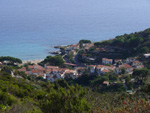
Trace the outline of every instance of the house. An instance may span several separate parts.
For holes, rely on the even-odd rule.
[[[84,50],[89,50],[93,45],[94,47],[94,43],[87,43],[84,48],[86,49]]]
[[[104,81],[103,84],[105,86],[109,86],[109,82],[108,81]]]
[[[103,65],[108,64],[113,64],[113,59],[102,58],[102,64],[105,64]]]
[[[102,74],[112,71],[114,71],[116,67],[112,65],[110,66],[101,65],[97,65],[96,67],[96,71],[99,75]]]
[[[132,66],[135,67],[141,65],[143,65],[143,63],[137,60],[136,60],[132,62]]]
[[[52,83],[57,79],[54,78],[57,78],[52,75],[49,76],[46,76],[46,79]]]
[[[68,77],[66,78],[70,77],[74,79],[75,79],[77,74],[76,70],[68,70],[70,69],[66,70],[64,75],[63,78]]]
[[[60,67],[56,66],[54,66],[46,65],[45,63],[44,68],[48,69],[52,69],[57,68],[58,69]]]
[[[31,69],[33,70],[29,71],[29,75],[36,75],[37,76],[46,74],[44,72],[44,70],[38,69]]]
[[[64,49],[67,51],[71,51],[72,50],[79,49],[79,44],[75,44],[77,45],[70,45]]]
[[[22,72],[26,72],[26,67],[23,67],[20,69],[17,70],[21,72],[22,70]]]
[[[50,74],[46,74],[46,79],[52,83],[53,82],[58,79],[64,79],[60,76],[62,76],[60,72],[53,72],[55,71],[51,72]]]
[[[79,76],[80,73],[82,75],[87,69],[87,67],[76,67],[75,69]]]
[[[4,63],[0,62],[0,66],[1,65]]]
[[[28,75],[31,73],[29,71],[25,71],[25,74]]]
[[[111,72],[111,70],[106,69],[102,69],[104,70],[101,70],[101,74],[103,74]]]
[[[72,67],[76,67],[78,65],[71,63],[65,63],[65,65],[72,66]]]
[[[136,66],[136,69],[139,69],[144,68],[144,65],[140,65]]]
[[[150,58],[150,53],[146,54],[144,54],[145,59],[146,58]]]
[[[124,63],[129,64],[130,64],[137,59],[133,58],[127,58],[124,62]]]
[[[120,73],[123,68],[125,69],[126,73],[132,73],[133,72],[133,68],[128,64],[121,64],[123,65],[119,65],[119,67],[115,69],[116,74],[117,73]]]
[[[88,69],[90,70],[90,73],[95,73],[96,65],[88,65],[87,68]]]
[[[29,70],[36,69],[44,70],[44,68],[42,66],[38,65],[29,65],[28,68]]]
[[[120,63],[118,62],[122,63],[122,59],[115,59],[114,62],[116,63]]]

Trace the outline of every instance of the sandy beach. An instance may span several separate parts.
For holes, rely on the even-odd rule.
[[[44,60],[45,59],[38,59],[34,60],[26,60],[22,61],[22,64],[29,63],[29,62],[32,63],[37,64]]]

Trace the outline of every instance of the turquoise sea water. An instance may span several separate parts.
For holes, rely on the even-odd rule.
[[[64,45],[76,43],[81,39],[89,39],[93,41],[99,41],[108,39],[113,38],[117,35],[139,31],[143,30],[150,27],[150,0],[88,0],[28,0],[0,0],[0,56],[12,56],[20,58],[23,60],[42,59],[47,56],[49,51],[54,51],[53,46],[58,45]]]

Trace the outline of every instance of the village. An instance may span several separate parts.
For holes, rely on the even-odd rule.
[[[41,61],[38,63],[25,62],[18,67],[22,67],[17,70],[20,72],[24,72],[27,76],[31,76],[40,77],[44,80],[46,81],[50,81],[52,83],[57,80],[60,79],[65,79],[70,78],[75,80],[82,76],[85,72],[91,74],[89,75],[94,75],[100,76],[102,77],[106,75],[106,74],[109,75],[109,73],[113,73],[113,75],[117,77],[117,80],[113,81],[103,81],[103,85],[108,86],[119,82],[123,83],[125,88],[128,89],[125,83],[125,80],[123,76],[130,76],[133,83],[138,81],[136,79],[132,77],[132,75],[135,69],[141,69],[145,67],[142,61],[141,61],[136,57],[132,57],[124,59],[114,58],[113,59],[105,57],[98,57],[97,58],[98,54],[103,55],[104,52],[105,56],[111,52],[111,56],[114,51],[114,55],[116,54],[115,49],[104,46],[105,47],[99,47],[95,48],[94,53],[93,55],[86,54],[90,51],[91,53],[91,48],[93,48],[94,44],[95,43],[78,43],[75,45],[69,45],[64,47],[60,46],[59,47],[60,51],[54,53],[54,54],[58,54],[63,58],[65,67],[55,66],[57,65],[51,65],[47,63],[46,62],[43,66],[39,64]],[[143,57],[147,59],[150,58],[150,54],[143,54]],[[7,65],[8,61],[3,61],[5,62],[0,62],[0,66],[5,65]],[[120,51],[124,51],[120,47]],[[13,74],[12,72],[12,76],[18,76]],[[82,51],[86,51],[86,53],[84,52],[80,52]],[[117,51],[119,50],[118,48]],[[95,60],[98,59],[100,60]]]
[[[85,60],[83,59],[89,60],[90,63],[87,64],[79,61],[77,57],[79,57],[78,52],[79,54],[79,49],[82,50],[88,50],[94,45],[93,43],[83,44],[81,49],[79,43],[75,45],[71,45],[67,46],[58,52],[59,54],[63,53],[63,55],[62,56],[65,62],[65,66],[66,65],[72,68],[63,68],[58,66],[54,66],[46,64],[43,66],[37,65],[39,64],[29,65],[18,70],[18,71],[22,71],[26,73],[29,77],[30,76],[34,75],[38,77],[40,76],[44,79],[49,81],[52,83],[57,80],[60,79],[64,79],[69,78],[76,79],[80,77],[85,73],[83,72],[87,72],[91,74],[96,74],[99,76],[103,76],[108,73],[114,73],[118,78],[119,79],[123,76],[121,75],[126,75],[131,76],[133,72],[134,69],[140,69],[144,68],[144,66],[142,62],[140,61],[135,57],[124,59],[117,59],[101,58],[101,62],[97,63],[94,65],[92,61],[93,61],[97,58],[90,57],[83,53],[81,59]],[[70,53],[73,53],[72,60],[73,58],[74,62],[70,62],[68,58],[69,58]],[[104,81],[103,84],[107,86],[111,84],[109,81]],[[150,55],[148,54],[144,55],[145,58],[149,58]],[[103,52],[104,50],[105,52],[105,48],[101,48]],[[123,83],[125,82],[124,78],[123,80],[122,78]],[[133,82],[135,82],[135,79],[132,79]],[[97,48],[97,50],[100,50],[100,48]],[[109,50],[112,52],[113,50],[114,49]],[[109,51],[108,48],[107,51]]]

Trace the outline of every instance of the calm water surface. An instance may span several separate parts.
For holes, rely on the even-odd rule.
[[[81,39],[89,39],[93,41],[99,41],[115,37],[116,35],[120,35],[125,33],[129,33],[143,30],[150,27],[150,0],[42,0],[0,0],[0,56],[12,56],[20,58],[23,60],[42,59],[47,56],[49,51],[53,51],[55,49],[51,48],[56,45],[64,45],[76,43]]]

